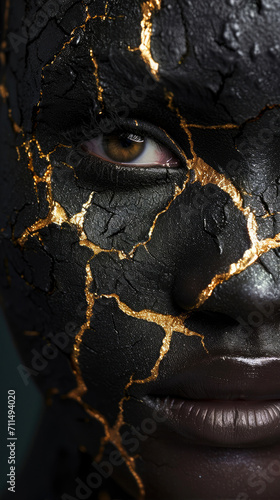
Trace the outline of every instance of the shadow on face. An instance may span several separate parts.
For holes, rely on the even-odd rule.
[[[103,470],[102,482],[84,474],[84,485],[94,493],[110,475],[133,498],[217,499],[278,498],[277,458],[279,451],[279,387],[270,383],[279,374],[279,168],[279,94],[278,47],[279,16],[276,2],[206,1],[187,2],[155,0],[139,2],[54,2],[3,6],[4,34],[9,42],[2,52],[1,109],[1,284],[3,307],[27,368],[22,377],[33,376],[44,393],[55,387],[55,410],[66,419],[75,441]],[[66,492],[65,486],[56,486],[60,495]],[[70,483],[77,497],[78,482]],[[23,332],[38,332],[32,338]]]

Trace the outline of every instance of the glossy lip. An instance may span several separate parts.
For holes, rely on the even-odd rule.
[[[266,446],[280,442],[280,358],[253,358],[231,357],[224,356],[209,359],[184,371],[171,376],[168,380],[151,383],[149,394],[142,399],[146,405],[163,413],[166,418],[165,425],[191,442],[209,446],[242,448],[247,447]]]

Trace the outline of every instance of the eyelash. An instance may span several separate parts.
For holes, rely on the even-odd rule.
[[[81,146],[84,142],[95,138],[103,132],[100,126],[99,130],[89,124],[83,125],[76,129],[68,132],[65,134],[72,148],[71,153],[71,161],[79,179],[85,179],[84,184],[86,187],[90,183],[95,186],[99,184],[102,186],[110,184],[111,188],[120,187],[127,188],[127,186],[151,185],[151,183],[160,182],[166,182],[167,179],[180,177],[186,172],[186,158],[184,154],[176,144],[163,129],[160,129],[148,123],[132,120],[128,120],[114,129],[111,133],[129,133],[140,135],[145,139],[149,138],[153,140],[171,151],[179,160],[179,168],[153,167],[144,167],[124,166],[120,166],[97,157],[83,150]],[[145,169],[145,175],[142,174]]]

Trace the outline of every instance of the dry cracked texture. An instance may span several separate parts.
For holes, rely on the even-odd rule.
[[[134,384],[144,384],[157,379],[161,362],[169,351],[174,331],[186,336],[196,336],[200,338],[202,347],[207,351],[207,338],[200,334],[190,330],[184,324],[188,314],[177,316],[161,314],[152,310],[145,309],[138,311],[131,309],[115,292],[98,295],[92,292],[94,260],[98,254],[114,254],[120,261],[133,259],[138,248],[143,247],[148,250],[159,219],[165,215],[173,204],[183,193],[190,183],[198,182],[201,186],[214,185],[231,199],[237,211],[241,213],[246,223],[250,245],[239,260],[231,263],[227,271],[215,275],[204,289],[200,291],[192,310],[197,309],[209,299],[217,287],[249,268],[263,255],[272,250],[280,247],[280,233],[273,238],[258,239],[258,225],[255,213],[244,201],[244,196],[226,176],[213,168],[197,155],[195,141],[192,134],[193,129],[214,130],[238,130],[248,123],[256,121],[267,111],[280,106],[267,105],[257,116],[248,119],[240,125],[231,123],[211,125],[204,125],[189,123],[175,103],[173,93],[166,88],[166,106],[174,114],[184,134],[191,153],[191,159],[182,151],[187,166],[185,179],[181,187],[175,183],[173,195],[164,208],[157,213],[151,225],[146,231],[147,237],[142,241],[136,242],[128,252],[118,248],[105,249],[89,239],[84,228],[84,222],[95,195],[93,190],[80,211],[69,217],[61,204],[55,199],[52,186],[53,167],[52,161],[58,150],[69,147],[60,143],[51,151],[44,153],[36,135],[36,127],[31,139],[14,121],[12,111],[9,105],[9,116],[15,132],[21,136],[21,143],[17,146],[19,160],[26,156],[27,166],[33,176],[34,190],[38,196],[38,187],[42,184],[46,186],[47,216],[36,220],[18,237],[14,239],[14,245],[24,246],[29,238],[38,238],[43,246],[45,237],[40,235],[40,231],[52,224],[61,227],[66,223],[77,231],[80,246],[86,246],[92,253],[86,264],[84,271],[85,283],[84,292],[87,305],[85,322],[81,326],[75,338],[72,359],[73,372],[76,378],[77,387],[69,392],[67,396],[77,401],[92,418],[100,422],[104,428],[104,436],[101,440],[97,460],[101,460],[105,444],[110,442],[119,450],[138,486],[140,500],[145,497],[144,485],[137,471],[135,458],[130,456],[123,446],[120,431],[125,422],[123,415],[125,402],[129,399],[128,389]],[[124,388],[123,396],[119,403],[119,415],[114,425],[110,426],[105,416],[96,409],[88,405],[83,399],[88,390],[79,364],[80,349],[85,331],[90,329],[94,304],[101,299],[115,301],[120,311],[129,317],[156,324],[162,329],[163,335],[162,343],[157,361],[151,369],[149,376],[142,379],[135,379],[131,373],[130,380]],[[139,52],[149,72],[156,80],[160,80],[160,65],[153,57],[151,51],[151,42],[153,30],[153,17],[161,10],[161,0],[142,1],[141,39],[139,47],[127,47],[128,52]],[[84,23],[74,27],[69,38],[52,60],[42,70],[40,99],[37,105],[36,121],[40,115],[46,69],[56,64],[80,30],[85,31],[88,23],[97,17],[104,22],[108,19],[115,19],[109,15],[107,1],[103,15],[92,16],[87,5],[84,6]],[[104,109],[104,90],[100,84],[98,59],[94,53],[94,47],[90,47],[89,53],[92,64],[92,71],[95,80],[100,116]],[[45,172],[41,176],[35,171],[33,158],[35,151],[45,166]],[[2,100],[9,103],[9,92],[4,79],[0,87]],[[1,58],[4,60],[6,27],[1,47]],[[10,1],[6,2],[5,23],[7,23]],[[67,168],[74,168],[66,163]]]

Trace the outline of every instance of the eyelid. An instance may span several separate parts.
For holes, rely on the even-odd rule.
[[[178,168],[186,168],[188,160],[184,152],[169,135],[164,129],[147,122],[138,120],[127,119],[127,120],[117,127],[112,133],[130,133],[143,136],[146,139],[150,139],[157,143],[160,147],[161,145],[168,150],[175,156],[179,163]],[[82,146],[82,143],[98,137],[96,130],[96,124],[95,126],[94,132],[90,134],[90,127],[86,133],[85,140],[79,143],[79,149],[83,149],[85,154],[94,158],[94,154],[86,153]],[[135,168],[131,162],[127,167]],[[102,134],[102,127],[100,127],[100,131]],[[103,134],[107,136],[111,134]],[[111,160],[103,160],[108,162]],[[163,166],[161,168],[169,168]],[[149,167],[153,169],[157,167]]]
[[[179,160],[177,156],[173,155],[171,151],[160,142],[156,141],[149,137],[144,137],[138,140],[129,138],[132,136],[131,132],[125,135],[132,145],[127,147],[132,149],[132,156],[130,157],[128,150],[123,146],[121,142],[123,134],[118,135],[118,134],[107,137],[102,135],[87,142],[83,143],[82,147],[88,154],[99,158],[117,165],[133,168],[179,168]],[[111,152],[107,149],[112,146]],[[138,144],[141,148],[137,150]],[[114,148],[117,150],[115,155]],[[119,156],[118,153],[118,147],[119,149]],[[113,145],[115,141],[115,147]],[[136,152],[134,149],[136,147]]]

